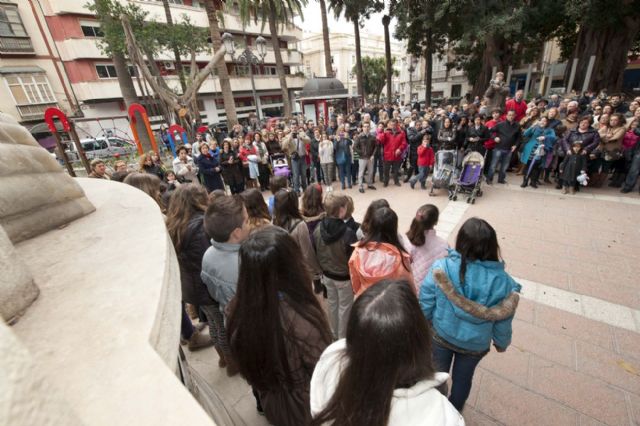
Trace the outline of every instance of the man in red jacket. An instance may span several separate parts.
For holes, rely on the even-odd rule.
[[[515,95],[515,97],[507,101],[505,105],[505,110],[501,120],[506,120],[506,114],[511,110],[515,111],[515,121],[520,123],[520,120],[526,116],[527,104],[524,100],[524,93],[522,90],[518,90]]]
[[[378,130],[377,141],[383,148],[384,172],[384,177],[383,181],[384,187],[388,187],[390,170],[393,170],[394,182],[396,186],[401,186],[399,178],[399,170],[402,159],[402,153],[408,148],[405,132],[398,128],[398,123],[396,119],[390,120],[387,128],[383,131]]]

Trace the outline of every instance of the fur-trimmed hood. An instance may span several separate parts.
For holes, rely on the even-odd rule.
[[[514,292],[509,295],[499,304],[492,307],[488,307],[471,300],[458,293],[444,271],[440,270],[434,270],[433,274],[435,282],[450,302],[468,314],[478,319],[486,321],[499,321],[514,316],[519,300],[519,294]]]

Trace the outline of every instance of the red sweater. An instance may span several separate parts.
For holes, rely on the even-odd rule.
[[[396,133],[384,130],[386,131],[378,131],[377,138],[378,142],[383,146],[383,161],[400,161],[402,158],[402,153],[408,146],[406,139],[405,132],[401,130],[397,130]],[[400,155],[396,155],[396,150],[400,150]]]
[[[506,117],[506,113],[511,110],[515,111],[515,121],[518,122],[525,117],[527,109],[527,103],[523,100],[518,103],[515,99],[511,99],[505,103],[505,109],[504,113],[502,117],[503,121]]]
[[[421,144],[417,149],[418,156],[417,163],[418,167],[425,167],[423,166],[433,167],[434,163],[434,153],[433,149],[429,146],[425,147]]]

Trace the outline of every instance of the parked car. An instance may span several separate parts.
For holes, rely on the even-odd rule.
[[[89,160],[96,158],[109,158],[114,156],[117,154],[121,156],[127,156],[137,151],[136,146],[132,143],[118,137],[112,136],[114,137],[100,138],[95,138],[81,139],[81,143],[86,155]],[[72,162],[80,159],[74,142],[70,142],[68,145],[67,154]]]

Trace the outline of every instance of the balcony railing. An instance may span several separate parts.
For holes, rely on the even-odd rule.
[[[44,113],[47,108],[52,107],[57,107],[57,103],[53,102],[52,103],[34,104],[18,105],[16,106],[20,114],[23,119],[40,119],[44,117]]]
[[[33,46],[29,37],[0,36],[0,53],[35,53]]]

